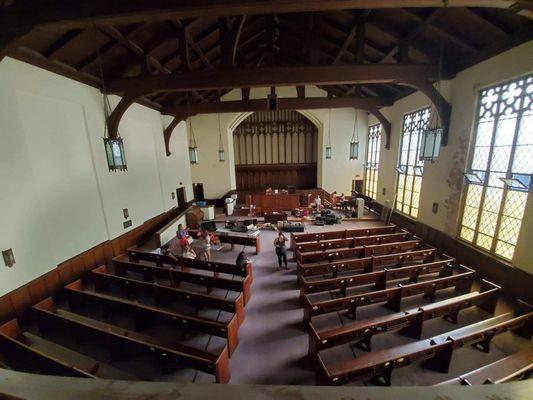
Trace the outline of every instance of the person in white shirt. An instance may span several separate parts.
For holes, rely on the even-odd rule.
[[[185,258],[195,259],[197,256],[196,254],[189,243],[187,243],[183,248],[182,257]]]
[[[315,203],[317,212],[321,210],[321,199],[319,195],[315,198]]]

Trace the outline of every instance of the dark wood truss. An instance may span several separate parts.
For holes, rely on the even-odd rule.
[[[447,78],[472,65],[533,38],[532,5],[527,1],[486,0],[482,1],[450,0],[445,8],[442,1],[354,0],[319,1],[315,0],[223,0],[216,2],[208,0],[114,2],[97,0],[80,0],[74,5],[64,0],[56,0],[48,8],[29,0],[0,1],[0,59],[7,55],[123,97],[108,121],[110,135],[117,134],[121,116],[134,101],[177,117],[165,134],[168,143],[172,128],[183,118],[201,112],[228,112],[234,110],[264,109],[266,103],[248,99],[250,86],[297,85],[297,98],[279,100],[280,107],[312,108],[313,101],[328,107],[339,107],[351,104],[375,114],[390,131],[390,125],[378,109],[420,89],[437,107],[444,122],[449,118],[450,106],[431,85],[440,78]],[[305,97],[305,84],[316,84],[327,92],[327,98],[313,100]],[[224,105],[219,98],[233,88],[241,88],[242,101]],[[442,68],[436,68],[442,55]]]

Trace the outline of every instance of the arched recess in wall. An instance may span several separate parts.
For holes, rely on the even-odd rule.
[[[233,154],[236,190],[261,191],[267,188],[284,188],[288,186],[294,186],[298,188],[313,188],[318,186],[317,178],[321,155],[321,147],[322,123],[318,117],[309,111],[278,110],[280,111],[247,112],[236,115],[228,126],[228,133],[229,143],[233,143],[231,150]]]

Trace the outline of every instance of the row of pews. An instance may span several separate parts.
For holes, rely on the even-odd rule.
[[[510,313],[495,315],[496,306],[502,291],[500,287],[486,280],[477,281],[475,271],[458,263],[454,258],[438,252],[436,248],[424,244],[422,240],[393,225],[379,227],[292,235],[292,246],[297,264],[298,283],[305,321],[309,331],[309,353],[317,369],[316,382],[320,385],[350,384],[359,381],[391,385],[393,371],[421,360],[430,368],[445,373],[449,372],[454,351],[469,344],[482,351],[489,352],[492,339],[497,335],[509,331],[530,341],[533,330],[533,306],[518,300],[514,316]],[[464,385],[505,382],[511,380],[528,378],[533,368],[533,349],[528,342],[528,347],[492,363],[439,384],[446,385],[455,384]],[[483,319],[470,321],[465,326],[425,337],[424,331],[427,321],[443,318],[446,324],[458,324],[460,314],[471,312],[475,307],[483,315]],[[404,344],[373,347],[376,337],[389,332],[402,333]],[[376,309],[376,305],[382,305],[383,309]]]
[[[12,369],[34,373],[83,377],[135,380],[159,380],[163,376],[174,375],[172,380],[230,382],[229,360],[238,345],[238,330],[244,320],[246,303],[250,300],[250,290],[253,278],[251,264],[241,267],[227,263],[178,258],[144,251],[133,246],[127,253],[114,258],[112,266],[103,265],[87,273],[84,277],[65,286],[57,296],[47,298],[34,305],[28,318],[11,320],[0,326],[0,361]]]

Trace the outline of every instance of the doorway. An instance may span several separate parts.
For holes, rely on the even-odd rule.
[[[177,204],[180,211],[184,211],[187,207],[186,194],[185,187],[183,187],[176,189]]]
[[[204,192],[203,183],[193,183],[193,190],[194,200],[197,201],[204,201]]]

